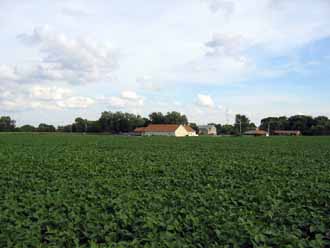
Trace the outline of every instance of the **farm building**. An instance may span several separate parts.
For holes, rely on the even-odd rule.
[[[150,124],[150,125],[144,128],[138,128],[133,131],[140,134],[140,135],[147,136],[173,136],[178,137],[193,136],[197,136],[196,131],[189,126],[173,124]]]
[[[255,137],[259,136],[257,137],[262,136],[269,136],[268,132],[267,132],[263,130],[261,130],[257,128],[256,130],[251,130],[244,132],[244,135],[247,136],[257,136]]]
[[[135,128],[134,131],[135,134],[138,135],[142,136],[144,133],[145,127],[137,127],[139,128]]]
[[[283,136],[300,136],[301,134],[301,132],[297,130],[277,130],[273,132],[274,135]]]
[[[217,130],[215,126],[213,125],[205,125],[201,126],[198,126],[200,136],[201,135],[217,135]]]

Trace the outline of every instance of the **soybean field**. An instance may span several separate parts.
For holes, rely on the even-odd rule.
[[[330,247],[330,137],[273,137],[257,138],[223,137],[191,137],[184,138],[162,137],[124,137],[105,135],[35,134],[4,134],[0,135],[0,247],[94,247],[172,247],[176,248],[203,247]]]

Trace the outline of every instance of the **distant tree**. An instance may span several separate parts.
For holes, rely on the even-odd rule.
[[[145,127],[149,125],[150,123],[151,125],[151,122],[149,118],[147,118],[143,117],[142,120],[143,118],[144,125],[143,126]]]
[[[55,132],[56,130],[56,129],[53,125],[49,125],[44,123],[43,123],[39,124],[39,125],[37,129],[38,132]]]
[[[100,119],[98,121],[100,126],[100,130],[104,132],[118,133],[123,132],[131,132],[137,127],[141,127],[145,126],[145,122],[146,122],[145,118],[142,118],[141,116],[129,113],[115,112],[116,113],[110,112],[103,112],[101,115]]]
[[[199,131],[199,129],[196,123],[189,123],[189,126],[196,131],[197,134]]]
[[[99,121],[87,121],[87,132],[92,133],[97,133],[102,132],[101,125]]]
[[[303,134],[308,135],[312,134],[311,131],[312,125],[313,127],[316,123],[314,119],[310,116],[300,115],[294,115],[296,116],[291,116],[288,120],[288,126],[289,130],[298,130],[302,132]]]
[[[251,129],[254,129],[256,127],[254,123],[251,123],[248,117],[244,115],[237,114],[235,117],[235,129],[237,134],[243,133]]]
[[[67,125],[63,126],[58,126],[57,131],[60,132],[72,132],[72,127],[74,126],[70,125]]]
[[[75,123],[73,124],[74,126],[74,131],[77,132],[86,132],[87,130],[86,131],[87,125],[87,120],[80,117],[79,117],[75,119]]]
[[[223,135],[233,135],[237,133],[236,130],[235,126],[234,125],[226,124],[224,125],[222,125],[220,129],[218,134]],[[218,133],[218,128],[217,131]]]
[[[30,125],[24,125],[20,127],[19,130],[21,132],[35,132],[36,130],[36,128],[34,126]]]
[[[181,115],[181,113],[174,111],[170,112],[168,112],[165,116],[165,124],[179,124],[186,125],[188,124],[188,120],[186,116],[185,115]]]
[[[160,112],[152,112],[154,113],[149,114],[149,118],[152,124],[165,124],[165,116]]]
[[[289,129],[289,125],[288,118],[284,116],[280,117],[268,117],[261,120],[260,129],[267,131],[269,130],[271,134],[272,133],[276,130],[287,130]]]
[[[221,135],[222,125],[220,124],[215,124],[215,126],[217,131],[217,135]]]
[[[3,116],[1,117],[0,118],[0,131],[7,131],[5,132],[15,131],[16,124],[15,120],[12,120],[11,117],[7,116]]]
[[[310,131],[310,135],[330,135],[330,121],[328,117],[324,116],[319,116],[315,118],[314,119],[314,125],[312,126]]]

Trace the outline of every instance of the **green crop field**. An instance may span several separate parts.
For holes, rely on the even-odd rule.
[[[0,247],[162,247],[303,247],[330,247],[330,138],[324,137],[231,138],[211,137],[186,138],[152,137],[120,137],[85,135],[37,134],[0,134]]]

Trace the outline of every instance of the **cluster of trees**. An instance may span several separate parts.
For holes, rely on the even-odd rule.
[[[14,131],[16,126],[14,125],[17,123],[8,116],[3,116],[1,117],[0,118],[0,131],[5,131],[7,132]]]
[[[35,127],[31,125],[24,125],[20,127],[16,127],[16,123],[15,120],[12,120],[11,117],[7,116],[3,116],[1,117],[0,118],[0,133],[1,131],[4,132],[55,132],[56,130],[56,128],[52,125],[50,125],[42,123],[37,126],[39,127]]]
[[[330,135],[330,121],[328,117],[324,116],[319,116],[315,118],[310,116],[300,115],[296,115],[288,118],[284,116],[280,117],[270,117],[262,119],[261,122],[260,128],[264,130],[269,130],[271,134],[275,130],[297,130],[301,131],[305,135]]]
[[[218,136],[219,135],[239,135],[249,130],[256,129],[256,125],[252,122],[250,120],[247,116],[238,114],[235,117],[235,123],[233,124],[227,124],[221,125],[223,124],[210,123],[210,125],[214,125],[216,127]]]
[[[74,123],[56,128],[52,125],[42,123],[37,127],[26,125],[20,127],[16,127],[16,122],[8,116],[4,116],[0,117],[0,131],[4,131],[9,132],[13,131],[30,132],[75,132],[79,133],[88,132],[95,133],[99,132],[118,133],[132,132],[137,127],[142,127],[147,126],[150,124],[188,124],[198,132],[198,126],[194,123],[189,123],[186,116],[174,111],[165,114],[158,112],[151,113],[147,118],[137,115],[129,113],[105,111],[103,112],[98,120],[94,121],[89,120],[79,117],[75,119]],[[302,115],[296,115],[289,117],[268,117],[261,120],[260,129],[272,132],[275,130],[299,130],[305,135],[330,135],[330,119],[325,116],[314,117]],[[256,125],[250,121],[248,117],[244,115],[236,115],[234,124],[227,124],[223,125],[214,123],[209,123],[216,126],[218,134],[227,135],[238,135],[248,130],[255,129]]]
[[[175,111],[169,112],[165,114],[158,112],[151,113],[148,118],[142,117],[142,116],[129,113],[117,112],[106,111],[101,114],[99,119],[95,121],[91,121],[80,117],[76,118],[74,123],[69,125],[63,126],[58,127],[58,131],[65,132],[76,132],[80,133],[85,132],[97,133],[101,132],[114,133],[114,134],[119,133],[133,132],[136,127],[144,127],[150,124],[188,124],[188,120],[186,116],[179,113]]]

